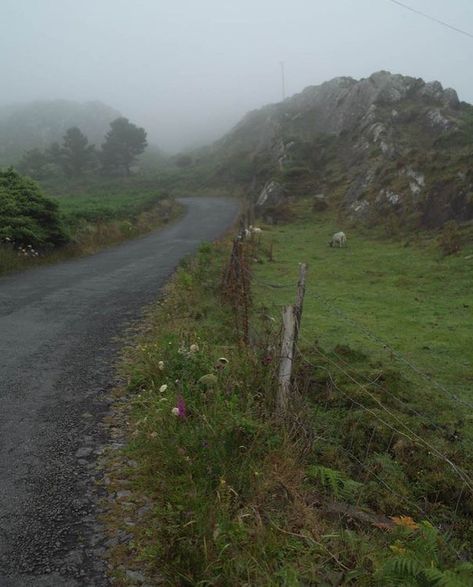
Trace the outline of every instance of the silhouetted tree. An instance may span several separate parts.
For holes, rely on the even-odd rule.
[[[146,131],[130,122],[127,118],[122,117],[114,120],[110,123],[111,128],[105,137],[105,141],[102,146],[101,159],[104,171],[106,172],[130,174],[130,168],[136,157],[144,151],[147,145],[146,135]]]
[[[62,147],[60,151],[62,156],[61,161],[65,174],[69,176],[81,176],[85,171],[91,167],[95,156],[95,146],[89,145],[87,137],[82,133],[78,127],[72,127],[67,130],[64,138]]]

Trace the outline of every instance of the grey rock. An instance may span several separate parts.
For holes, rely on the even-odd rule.
[[[440,109],[432,109],[427,112],[427,117],[431,125],[431,126],[439,128],[441,130],[448,130],[454,126],[453,122],[443,115]]]
[[[146,580],[144,575],[140,572],[131,570],[127,570],[125,573],[126,577],[134,584],[143,584]]]
[[[279,205],[284,200],[285,196],[285,191],[281,184],[275,181],[271,180],[266,183],[257,200],[256,206],[260,208],[265,207],[273,207]]]

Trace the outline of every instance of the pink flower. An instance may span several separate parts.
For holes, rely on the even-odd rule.
[[[184,418],[186,417],[186,406],[184,398],[181,396],[178,397],[177,405],[178,413],[179,417]]]

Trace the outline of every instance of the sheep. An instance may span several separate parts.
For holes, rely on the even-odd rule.
[[[251,233],[249,229],[245,228],[243,228],[240,232],[237,237],[237,239],[243,241],[250,237],[251,235]]]
[[[345,233],[343,232],[336,232],[332,237],[331,241],[329,241],[329,243],[330,247],[334,247],[333,246],[338,244],[339,247],[346,246],[347,239]]]

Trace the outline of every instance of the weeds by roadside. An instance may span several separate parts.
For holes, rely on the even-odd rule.
[[[175,220],[183,208],[173,199],[163,198],[150,207],[127,218],[101,220],[92,216],[90,221],[76,224],[72,234],[72,242],[64,247],[42,252],[35,251],[37,255],[27,254],[8,243],[0,243],[0,274],[21,270],[37,266],[59,262],[68,259],[94,253],[105,247],[113,245],[138,236]]]
[[[197,257],[181,266],[168,288],[165,299],[151,310],[142,333],[126,353],[121,369],[127,382],[123,403],[116,413],[117,422],[126,423],[129,443],[119,458],[115,454],[110,497],[113,512],[108,518],[109,537],[126,536],[112,547],[109,558],[115,585],[133,585],[137,572],[142,580],[153,585],[418,585],[469,585],[473,568],[456,557],[468,554],[460,540],[467,527],[443,536],[437,526],[424,519],[424,513],[401,502],[377,480],[373,472],[408,500],[421,502],[427,488],[410,486],[394,457],[369,449],[375,424],[354,410],[326,376],[329,365],[318,360],[317,369],[301,362],[296,376],[301,390],[288,423],[274,418],[274,372],[277,354],[274,344],[275,324],[264,310],[254,312],[250,347],[241,343],[241,335],[235,331],[232,308],[222,303],[219,286],[229,249],[228,245],[203,245]],[[355,374],[367,368],[362,354],[339,348]],[[360,459],[363,450],[370,454],[370,473],[346,456],[347,449]],[[357,401],[357,390],[333,375],[338,387]],[[332,434],[332,445],[323,443],[323,434]],[[469,513],[462,511],[459,520],[467,521]],[[398,445],[396,450],[409,452],[409,447]]]

